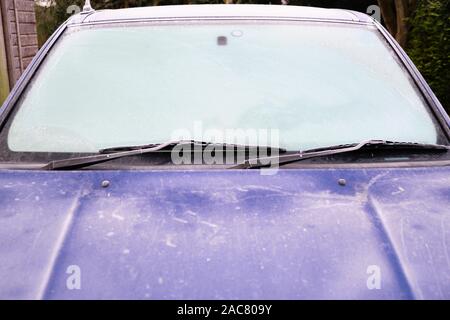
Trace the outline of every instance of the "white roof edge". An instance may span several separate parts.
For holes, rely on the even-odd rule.
[[[285,5],[254,5],[246,4],[238,5],[215,4],[211,5],[184,5],[156,6],[109,10],[99,10],[87,15],[82,16],[78,15],[68,21],[71,23],[79,23],[82,21],[86,23],[127,20],[143,19],[184,18],[213,18],[242,17],[277,18],[331,20],[371,23],[373,19],[362,13],[341,9],[331,9],[308,7]]]

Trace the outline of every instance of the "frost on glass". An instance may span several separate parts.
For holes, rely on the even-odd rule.
[[[112,146],[163,142],[171,139],[174,131],[182,129],[192,130],[195,122],[201,121],[203,129],[280,129],[280,146],[294,150],[374,139],[436,143],[438,134],[423,102],[406,73],[376,31],[371,28],[322,24],[226,24],[201,25],[170,25],[96,28],[68,33],[52,51],[27,91],[10,128],[8,139],[9,148],[14,151],[71,152],[90,152]]]

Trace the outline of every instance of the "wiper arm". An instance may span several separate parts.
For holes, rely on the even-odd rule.
[[[125,151],[121,151],[113,153],[102,153],[102,150],[99,150],[99,154],[88,156],[77,157],[60,160],[55,160],[51,161],[41,168],[47,170],[69,169],[73,169],[80,168],[109,161],[120,158],[124,157],[150,153],[156,152],[174,144],[174,142],[168,142],[153,146],[148,148],[136,149]]]
[[[427,144],[411,142],[398,142],[382,140],[368,140],[357,143],[338,145],[326,147],[311,149],[292,154],[272,157],[249,159],[238,165],[230,167],[229,169],[256,169],[269,166],[274,163],[280,166],[290,163],[320,157],[353,152],[363,149],[372,149],[391,148],[396,150],[400,149],[415,150],[424,150],[442,152],[446,152],[450,150],[450,146],[435,144]]]
[[[280,153],[286,152],[286,150],[281,148],[271,147],[239,145],[237,144],[214,143],[201,141],[189,140],[180,140],[157,144],[150,144],[139,146],[125,146],[101,149],[98,154],[91,155],[60,160],[55,160],[48,163],[40,169],[50,170],[76,169],[125,157],[146,154],[153,153],[167,149],[173,149],[175,146],[184,145],[198,146],[205,147],[210,145],[228,147],[241,148],[245,150],[265,148],[272,150],[276,150]]]

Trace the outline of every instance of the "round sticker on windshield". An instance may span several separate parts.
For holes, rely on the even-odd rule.
[[[241,37],[243,34],[244,33],[240,30],[235,30],[231,32],[231,35],[234,37]]]

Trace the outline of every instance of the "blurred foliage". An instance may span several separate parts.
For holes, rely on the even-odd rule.
[[[446,109],[450,114],[450,4],[450,0],[418,0],[413,16],[408,18],[409,27],[408,42],[406,48],[408,53]],[[58,26],[70,17],[74,12],[70,10],[74,5],[82,8],[85,0],[53,0],[56,5],[48,7],[36,6],[37,23],[39,43],[41,46]],[[184,4],[196,4],[241,3],[264,4],[280,4],[283,0],[150,0],[91,0],[92,5],[96,10],[157,5]],[[332,7],[350,9],[364,12],[369,5],[376,4],[377,0],[289,0],[289,5],[311,5],[321,7]]]
[[[406,49],[409,55],[450,115],[450,0],[420,0],[413,16],[408,20],[411,27],[408,44]]]

